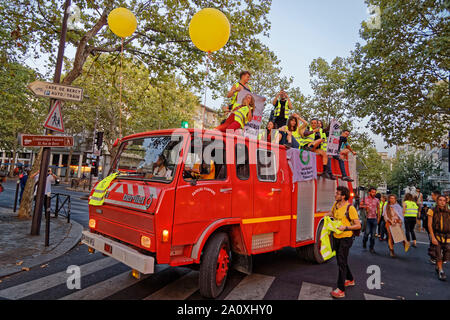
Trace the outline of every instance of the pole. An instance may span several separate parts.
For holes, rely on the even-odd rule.
[[[19,191],[20,179],[18,181],[17,179],[15,194],[14,208],[13,212],[15,213],[17,208],[18,192]]]
[[[42,160],[40,170],[38,185],[31,229],[31,235],[36,236],[40,234],[40,228],[42,216],[42,210],[44,199],[44,194],[46,187],[47,174],[51,152],[51,148],[43,148]],[[67,23],[69,16],[69,8],[71,4],[71,0],[66,0],[64,6],[64,13],[61,33],[55,70],[54,79],[54,83],[60,83],[61,77],[67,30]],[[51,99],[49,111],[50,112],[55,100]],[[51,131],[47,129],[46,134],[51,136]]]

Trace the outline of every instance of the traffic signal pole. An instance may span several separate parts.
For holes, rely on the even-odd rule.
[[[50,160],[51,148],[44,147],[43,150],[42,159],[37,190],[31,229],[31,235],[36,236],[40,234],[40,228],[42,216],[42,209],[44,202],[44,195],[46,187],[47,175]],[[60,83],[62,70],[67,30],[67,23],[69,16],[69,8],[71,4],[71,0],[66,0],[64,6],[64,13],[59,45],[54,77],[54,83]],[[50,112],[55,100],[51,98],[49,112]],[[51,130],[46,129],[45,134],[47,135],[51,135]]]

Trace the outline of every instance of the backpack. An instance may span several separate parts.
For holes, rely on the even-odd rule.
[[[450,214],[448,210],[440,210],[437,208],[434,209],[432,226],[435,233],[435,234],[439,236],[446,241],[447,239],[450,235]],[[441,219],[442,221],[442,229],[441,226]]]
[[[352,220],[350,218],[349,214],[349,210],[352,205],[350,204],[349,204],[346,211],[346,217],[350,222],[350,224]],[[353,232],[353,236],[358,237],[359,237],[361,232],[361,228],[356,230],[352,230]]]

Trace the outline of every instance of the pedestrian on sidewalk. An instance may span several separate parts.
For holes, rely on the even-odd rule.
[[[53,173],[51,168],[48,169],[46,184],[44,195],[44,209],[46,213],[50,208],[51,193],[52,193],[51,189],[51,185],[55,183],[58,177]],[[39,178],[40,174],[38,170],[37,172],[31,175],[30,178],[35,180],[35,187],[34,196],[36,197],[38,185]]]
[[[374,245],[375,247],[375,235],[376,229],[378,225],[378,217],[380,208],[379,205],[379,200],[375,197],[377,193],[375,188],[371,187],[369,190],[369,196],[363,200],[360,206],[366,209],[367,213],[366,222],[366,227],[363,239],[363,248],[366,249],[367,247],[367,243],[370,235],[370,240],[369,245],[370,253],[375,254]]]
[[[389,195],[388,202],[384,209],[383,214],[383,219],[386,224],[386,228],[388,236],[388,245],[390,252],[390,257],[395,257],[393,235],[392,237],[391,226],[399,225],[401,227],[404,222],[403,211],[402,207],[398,204],[396,195]],[[409,250],[410,245],[407,241],[403,241],[405,252]]]
[[[339,271],[338,274],[337,289],[331,292],[331,296],[337,299],[345,297],[345,291],[347,287],[355,286],[355,281],[348,265],[348,255],[353,243],[353,231],[360,230],[361,226],[356,208],[349,203],[350,196],[350,192],[348,188],[339,185],[336,192],[335,197],[336,201],[330,212],[325,215],[333,217],[336,221],[340,221],[342,224],[338,229],[344,232],[338,235],[335,232],[333,236],[334,248],[336,252],[337,263]]]
[[[19,177],[20,184],[20,191],[19,204],[21,203],[22,199],[26,184],[27,181],[29,176],[30,170],[29,168],[25,168]]]
[[[415,249],[417,246],[416,242],[415,227],[417,222],[418,214],[418,209],[419,209],[418,205],[414,202],[414,198],[412,194],[408,193],[405,196],[403,203],[403,212],[405,220],[405,229],[407,241],[410,242],[412,239],[413,243],[412,245]]]
[[[388,200],[386,196],[382,194],[380,202],[380,207],[378,219],[378,234],[377,232],[380,241],[384,241],[386,239],[387,235],[386,227],[385,225],[385,221],[383,217],[383,214],[385,210],[386,205],[388,204],[387,200]]]
[[[429,212],[428,226],[431,238],[432,244],[429,251],[430,256],[436,261],[436,271],[438,275],[438,279],[444,282],[447,278],[443,270],[443,263],[450,260],[450,212],[447,207],[447,202],[446,197],[441,195],[437,199],[437,205],[433,210]]]

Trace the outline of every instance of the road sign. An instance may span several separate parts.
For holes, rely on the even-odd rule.
[[[20,144],[24,147],[73,147],[74,143],[73,137],[65,136],[46,136],[30,135],[24,134],[20,136]]]
[[[51,130],[56,131],[63,133],[64,133],[64,127],[62,118],[61,107],[61,103],[60,101],[56,101],[49,114],[44,124],[44,127]]]
[[[83,89],[81,88],[52,83],[49,83],[41,81],[34,81],[27,86],[36,96],[42,97],[46,97],[60,100],[64,100],[80,102],[83,100]]]

